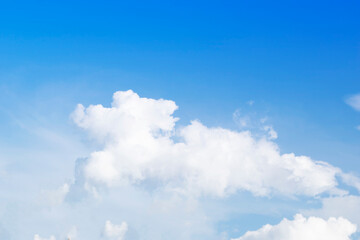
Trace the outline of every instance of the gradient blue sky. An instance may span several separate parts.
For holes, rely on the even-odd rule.
[[[0,7],[0,161],[6,176],[16,180],[4,180],[2,197],[8,201],[21,198],[21,194],[14,190],[20,182],[30,176],[33,182],[26,182],[38,190],[56,188],[68,179],[72,179],[76,158],[87,156],[96,146],[87,140],[69,118],[78,103],[109,106],[113,92],[131,89],[142,97],[171,99],[180,107],[175,116],[180,117],[179,125],[187,125],[192,119],[200,119],[207,127],[219,126],[237,131],[241,130],[232,116],[237,110],[256,121],[266,116],[280,137],[275,141],[279,146],[281,153],[291,152],[329,163],[360,177],[360,132],[356,128],[360,123],[360,113],[346,104],[347,97],[360,93],[360,1],[300,1],[89,1],[1,1]],[[245,225],[254,230],[269,222],[275,224],[284,217],[290,217],[296,212],[288,209],[305,208],[301,201],[290,202],[288,208],[285,199],[274,199],[275,206],[284,206],[281,213],[259,217],[252,213],[254,220],[243,220],[249,215],[229,214],[217,226],[220,232],[235,225]],[[233,209],[239,201],[252,202],[251,197],[244,193],[224,200]],[[14,230],[3,220],[9,210],[1,209],[1,226],[9,237]],[[240,237],[235,233],[230,237]],[[250,107],[249,101],[255,102]]]

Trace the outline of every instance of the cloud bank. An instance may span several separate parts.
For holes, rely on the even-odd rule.
[[[31,206],[33,214],[31,232],[11,233],[20,239],[28,236],[37,240],[62,239],[68,237],[72,239],[117,240],[160,239],[227,239],[241,236],[240,240],[272,239],[287,240],[311,239],[342,240],[349,239],[356,230],[354,223],[358,224],[360,220],[352,210],[359,203],[358,196],[351,197],[343,189],[344,184],[360,189],[359,179],[353,175],[344,173],[338,168],[326,163],[292,153],[282,153],[275,141],[278,136],[274,129],[262,119],[251,134],[247,127],[237,130],[205,126],[198,119],[180,127],[174,114],[178,107],[172,100],[142,98],[131,90],[115,92],[111,106],[103,105],[77,106],[72,115],[73,122],[97,142],[96,151],[91,150],[87,158],[80,158],[76,161],[74,181],[65,183],[61,180],[58,188],[42,191],[37,210]],[[257,214],[263,217],[273,215],[274,211],[277,215],[286,212],[287,214],[303,213],[292,220],[284,219],[277,225],[267,225],[263,227],[249,223],[242,224],[236,221],[247,215],[251,218]],[[315,207],[314,203],[324,203],[321,209],[305,210]],[[340,209],[343,202],[349,207]],[[299,199],[312,199],[311,203]],[[245,233],[247,229],[259,230]],[[243,117],[238,111],[236,117]],[[258,210],[258,204],[264,204]],[[258,198],[255,196],[271,196]],[[255,131],[260,128],[260,134]]]
[[[102,145],[102,150],[91,153],[84,167],[84,173],[88,182],[110,186],[114,186],[126,184],[139,184],[149,181],[154,182],[161,187],[182,193],[210,195],[221,197],[237,191],[245,190],[259,196],[265,196],[273,194],[314,196],[324,193],[338,193],[336,176],[341,175],[341,170],[325,162],[315,161],[306,156],[298,156],[293,153],[281,154],[278,146],[269,138],[254,138],[249,131],[234,131],[218,127],[207,127],[197,120],[193,121],[187,126],[175,128],[175,124],[178,119],[173,116],[174,111],[178,108],[175,102],[169,100],[142,98],[130,90],[116,92],[113,96],[113,102],[109,108],[102,105],[91,105],[87,107],[79,104],[73,113],[72,117],[77,126],[87,131],[91,137]]]

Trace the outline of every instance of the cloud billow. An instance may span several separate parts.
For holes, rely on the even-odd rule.
[[[178,119],[173,116],[174,111],[178,108],[175,102],[169,100],[142,98],[131,90],[115,92],[111,107],[105,107],[101,105],[91,105],[87,107],[79,104],[72,115],[74,122],[81,128],[87,131],[90,136],[103,145],[102,149],[91,153],[84,167],[86,182],[111,186],[127,184],[135,184],[155,180],[164,188],[186,194],[197,195],[208,195],[222,197],[240,190],[245,190],[259,196],[267,196],[272,194],[316,196],[323,193],[340,194],[345,193],[338,189],[336,177],[342,174],[341,170],[325,162],[315,161],[306,156],[298,156],[293,153],[281,154],[278,145],[266,137],[258,139],[253,137],[249,131],[235,131],[218,127],[207,127],[197,120],[186,126],[176,128],[175,124]],[[174,142],[174,136],[180,140]]]
[[[294,217],[294,220],[283,219],[279,224],[275,225],[266,225],[259,229],[255,231],[250,231],[245,234],[241,237],[233,240],[305,240],[350,240],[350,236],[356,231],[356,226],[347,220],[343,218],[330,218],[326,220],[316,217],[312,217],[306,218],[299,214]]]

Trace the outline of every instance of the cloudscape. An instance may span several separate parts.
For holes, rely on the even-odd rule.
[[[216,1],[175,2],[157,1],[143,2],[83,1],[71,2],[20,1],[4,3],[0,10],[0,151],[0,240],[294,240],[360,240],[360,64],[359,3],[355,1],[252,2]]]

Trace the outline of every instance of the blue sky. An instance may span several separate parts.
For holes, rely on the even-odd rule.
[[[360,113],[355,109],[358,103],[348,104],[360,91],[360,3],[356,1],[276,1],[192,1],[172,2],[166,1],[138,2],[63,1],[59,2],[37,1],[8,1],[0,4],[0,178],[2,206],[0,210],[0,237],[7,239],[50,239],[51,234],[58,240],[75,231],[73,239],[168,239],[186,230],[167,224],[162,231],[152,225],[168,223],[169,219],[188,220],[191,216],[172,209],[162,214],[146,212],[158,203],[196,208],[193,221],[199,223],[204,218],[209,220],[196,226],[182,239],[221,239],[240,238],[246,231],[259,229],[265,224],[278,225],[283,218],[294,219],[295,214],[322,219],[341,216],[360,226],[360,220],[346,212],[337,212],[331,209],[332,200],[340,206],[350,199],[360,204],[356,183],[360,173],[360,132],[357,128],[360,124]],[[143,98],[172,100],[180,108],[171,114],[179,118],[173,131],[188,127],[193,132],[191,121],[198,120],[212,136],[215,127],[239,133],[250,131],[255,141],[268,136],[265,127],[270,127],[277,132],[278,138],[266,140],[275,144],[280,154],[293,153],[297,156],[309,156],[313,162],[322,161],[340,169],[342,173],[336,176],[339,188],[350,192],[342,196],[332,195],[325,191],[315,194],[274,193],[264,196],[254,195],[254,189],[246,189],[238,182],[228,186],[236,190],[221,196],[204,195],[196,196],[174,196],[156,184],[176,184],[159,176],[149,176],[133,184],[110,187],[96,182],[94,176],[84,170],[83,182],[92,185],[103,196],[98,199],[90,190],[76,184],[75,164],[81,158],[88,159],[85,165],[98,162],[90,157],[92,153],[109,149],[112,141],[120,141],[118,133],[104,143],[90,134],[108,131],[96,126],[83,126],[84,122],[95,117],[87,114],[80,122],[74,121],[73,113],[79,102],[86,108],[92,104],[100,104],[110,109],[114,92],[130,90],[141,97],[137,106],[141,109]],[[103,228],[107,219],[120,229],[122,221],[129,227],[124,236],[108,236]],[[82,218],[81,211],[99,217],[98,221],[90,222],[88,214]],[[145,209],[146,214],[129,206],[132,201]],[[344,173],[352,175],[350,183],[340,179]],[[187,136],[181,133],[170,138],[180,141]],[[83,196],[73,201],[66,196]],[[127,199],[119,200],[123,194],[129,194]],[[195,147],[184,140],[190,150]],[[124,130],[115,128],[110,134]],[[60,194],[65,185],[65,196]],[[150,120],[152,115],[143,117]]]

